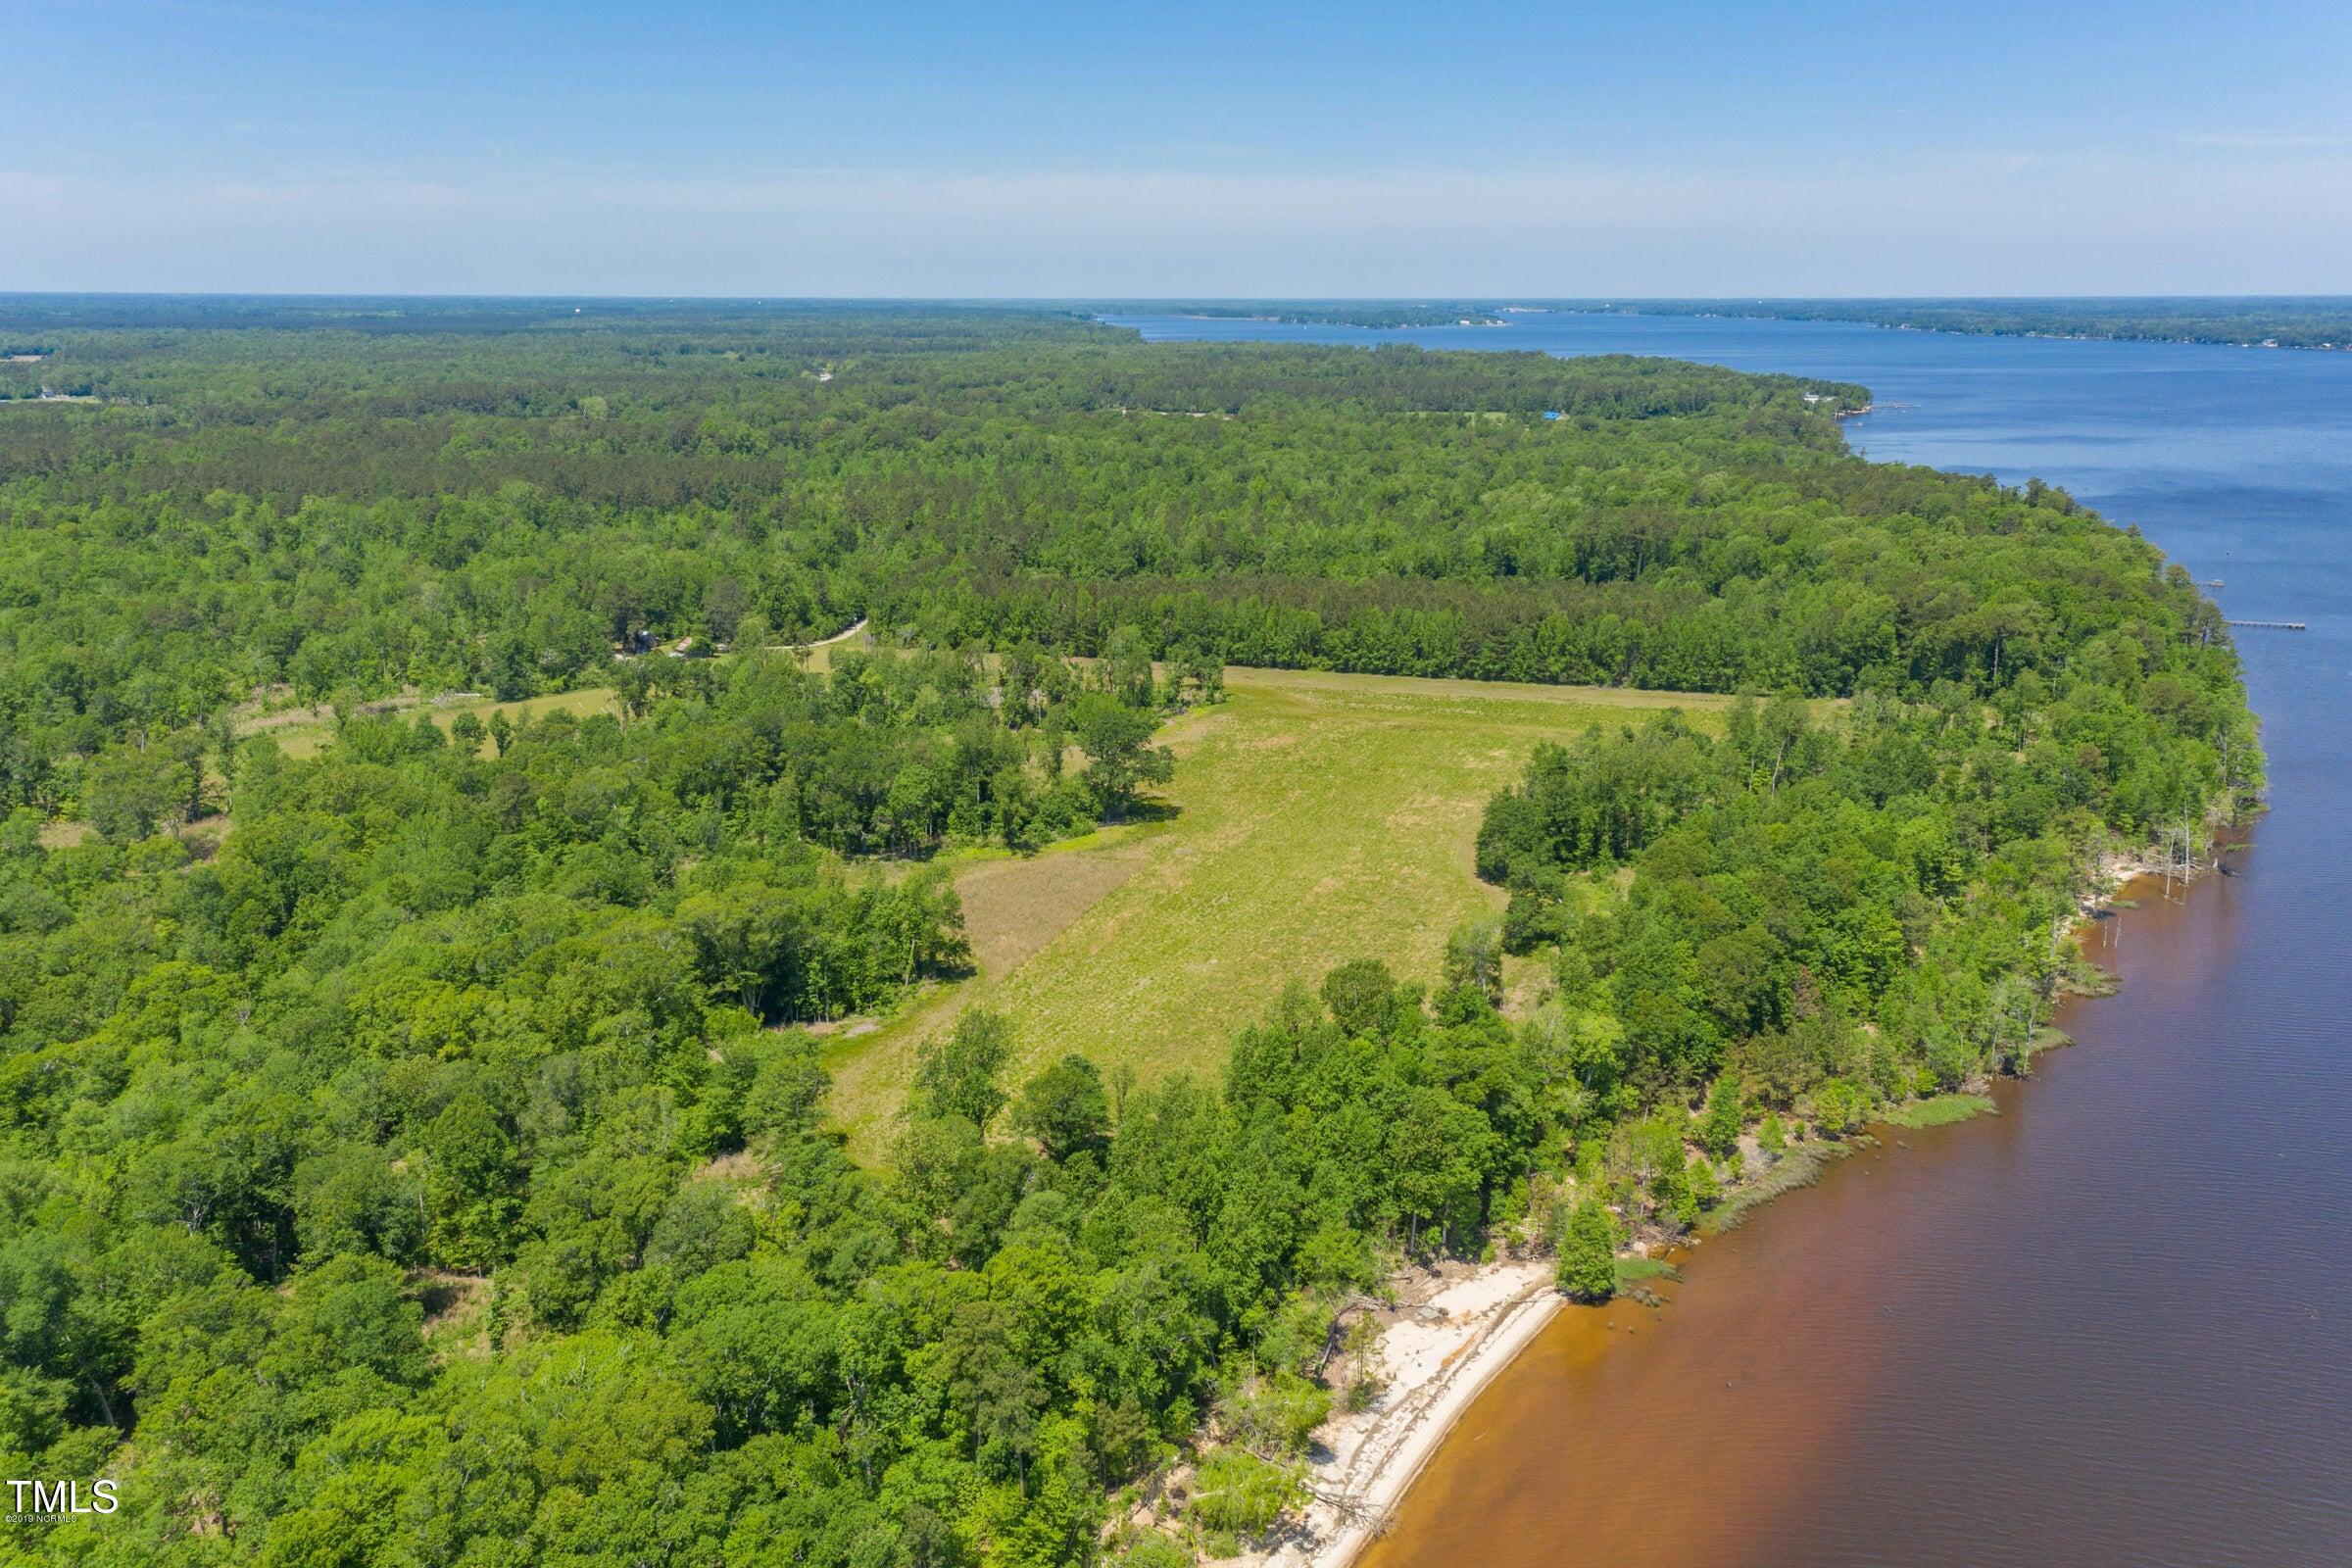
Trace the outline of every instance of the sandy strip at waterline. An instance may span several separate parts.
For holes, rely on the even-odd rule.
[[[1239,1561],[1264,1568],[1346,1568],[1371,1544],[1436,1450],[1484,1389],[1524,1348],[1566,1301],[1555,1288],[1548,1258],[1488,1264],[1429,1297],[1426,1305],[1444,1312],[1435,1322],[1406,1317],[1386,1329],[1380,1346],[1384,1392],[1366,1413],[1335,1415],[1317,1435],[1326,1457],[1308,1467],[1307,1481],[1315,1496],[1291,1538],[1269,1553],[1248,1555]],[[2112,907],[2128,883],[2166,874],[2153,851],[2111,851],[2101,858],[2079,917]]]
[[[1549,1259],[1511,1261],[1486,1266],[1437,1292],[1426,1304],[1444,1313],[1432,1322],[1409,1317],[1389,1326],[1380,1345],[1384,1391],[1366,1413],[1335,1415],[1318,1436],[1327,1456],[1309,1467],[1308,1482],[1317,1498],[1305,1511],[1300,1532],[1258,1560],[1266,1568],[1344,1568],[1367,1546],[1444,1439],[1487,1384],[1523,1349],[1565,1300],[1554,1287]]]

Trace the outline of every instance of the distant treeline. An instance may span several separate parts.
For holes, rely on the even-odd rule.
[[[191,729],[256,691],[281,687],[304,701],[466,690],[511,699],[611,681],[612,653],[657,641],[813,640],[866,616],[882,634],[944,647],[1017,642],[1093,655],[1129,624],[1162,657],[1187,648],[1237,662],[1364,671],[1738,690],[1921,695],[1942,680],[1988,692],[2040,673],[2100,628],[2143,623],[2142,646],[2227,647],[2219,617],[2150,548],[2036,484],[2019,489],[1851,459],[1828,411],[1867,401],[1865,388],[1651,360],[1268,345],[1159,345],[1052,312],[788,308],[698,318],[657,308],[572,323],[494,301],[508,331],[349,332],[333,303],[198,302],[192,309],[279,313],[236,328],[42,326],[45,377],[105,401],[15,410],[0,425],[0,799],[56,814],[81,810],[87,772],[110,750]],[[430,317],[439,303],[357,302]]]
[[[1776,544],[1723,539],[1734,500],[1809,455],[1826,475],[1843,466],[1836,427],[1804,394],[1860,402],[1863,390],[1648,360],[1136,343],[1127,334],[1050,313],[908,311],[532,325],[500,332],[363,333],[328,324],[45,330],[44,379],[101,402],[16,409],[0,421],[1,800],[71,810],[80,771],[107,746],[191,726],[259,689],[283,686],[304,700],[469,689],[512,699],[609,679],[612,653],[649,641],[822,638],[862,616],[942,642],[979,634],[974,593],[1028,615],[1063,651],[1097,652],[1106,632],[1023,609],[1089,584],[1117,597],[1172,580],[1235,608],[1195,627],[1153,622],[1155,653],[1203,636],[1241,644],[1250,600],[1344,593],[1356,605],[1415,611],[1442,585],[1547,615],[1582,585],[1607,585],[1621,614],[1655,620],[1768,568]],[[1289,633],[1295,662],[1380,669],[1396,660],[1316,631]],[[1437,662],[1466,671],[1487,656],[1458,650]]]
[[[1813,299],[1544,300],[1512,299],[1419,302],[1376,301],[1126,301],[1083,303],[1072,308],[1109,315],[1153,315],[1395,329],[1501,322],[1518,310],[1623,315],[1738,317],[1780,319],[1842,321],[1976,334],[2151,340],[2333,349],[2352,347],[2352,296],[2246,297],[1937,298],[1827,300]]]
[[[0,354],[50,352],[55,329],[331,330],[376,336],[641,335],[675,328],[691,339],[724,330],[755,352],[774,352],[785,342],[815,353],[828,340],[871,354],[920,353],[1059,335],[1098,317],[1150,315],[1338,325],[1386,330],[1501,321],[1517,311],[1842,320],[1958,332],[2142,339],[2331,348],[2352,347],[2352,296],[2090,297],[2057,298],[1672,299],[1239,300],[1130,299],[966,302],[465,297],[0,294],[0,328],[22,340]]]
[[[1240,319],[1389,329],[1455,325],[1465,321],[1486,325],[1500,319],[1494,306],[1461,301],[1416,302],[1370,300],[1302,301],[1297,300],[1224,300],[1208,302],[1175,300],[1079,301],[1075,308],[1107,316],[1173,316],[1218,319]]]
[[[2000,299],[1722,300],[1635,301],[1603,306],[1563,306],[1620,314],[1731,316],[1802,320],[1839,320],[1961,333],[2177,341],[2341,350],[2352,346],[2352,296],[2242,297]]]

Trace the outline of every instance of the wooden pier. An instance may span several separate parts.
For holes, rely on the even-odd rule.
[[[2250,619],[2230,619],[2226,623],[2233,627],[2241,627],[2302,631],[2307,629],[2307,622],[2301,621]]]

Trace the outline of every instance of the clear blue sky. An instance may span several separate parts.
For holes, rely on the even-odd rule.
[[[942,295],[1847,294],[2352,291],[2352,4],[1973,4],[1126,5],[289,3],[250,0],[0,0],[0,289]]]

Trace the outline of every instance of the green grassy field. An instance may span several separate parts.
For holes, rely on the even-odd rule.
[[[493,711],[503,711],[515,723],[561,710],[579,716],[619,710],[617,698],[609,687],[595,687],[502,703],[485,697],[420,699],[412,696],[368,705],[369,710],[411,713],[425,710],[445,731],[461,713],[470,712],[487,722]],[[334,714],[322,707],[289,709],[240,717],[239,735],[270,735],[291,758],[314,757],[334,732]],[[805,666],[817,673],[828,672],[836,653],[869,646],[862,619],[846,632],[812,645],[800,645]]]
[[[1263,1014],[1292,978],[1315,984],[1332,966],[1357,956],[1379,956],[1404,977],[1434,979],[1446,936],[1465,916],[1500,908],[1501,895],[1474,877],[1472,845],[1486,799],[1517,774],[1537,743],[1677,707],[1707,725],[1727,698],[1619,690],[1232,669],[1225,704],[1179,718],[1165,736],[1180,758],[1167,819],[1112,829],[1026,859],[978,860],[957,874],[979,970],[973,979],[935,991],[878,1028],[832,1037],[825,1054],[837,1081],[836,1113],[861,1158],[881,1152],[918,1043],[973,1004],[1007,1013],[1024,1053],[1015,1077],[1068,1051],[1148,1078],[1179,1070],[1214,1072],[1238,1027]]]
[[[975,1004],[1010,1016],[1024,1054],[1015,1074],[1073,1050],[1147,1078],[1180,1070],[1214,1072],[1237,1029],[1264,1013],[1292,978],[1311,984],[1353,956],[1378,956],[1406,978],[1434,979],[1446,935],[1465,916],[1500,908],[1501,895],[1474,877],[1471,846],[1486,799],[1520,770],[1539,740],[1574,738],[1592,724],[1634,720],[1677,706],[1704,727],[1729,700],[1703,695],[1233,668],[1227,702],[1178,718],[1163,735],[1180,759],[1163,818],[1113,827],[1026,858],[975,855],[956,872],[978,971],[971,980],[931,990],[889,1020],[856,1022],[829,1038],[825,1061],[837,1079],[836,1113],[861,1158],[881,1154],[918,1044]],[[614,695],[596,688],[501,705],[482,698],[395,707],[425,710],[445,728],[460,714],[613,711]],[[246,734],[269,733],[293,757],[312,756],[333,733],[325,711],[285,710],[247,721]]]
[[[370,705],[370,710],[412,714],[420,710],[427,712],[446,731],[461,713],[470,712],[487,722],[493,711],[503,711],[515,723],[561,710],[582,716],[599,712],[618,712],[618,699],[611,689],[599,687],[503,703],[487,698],[423,701],[405,698],[381,705]],[[242,720],[239,725],[240,736],[270,735],[290,758],[302,759],[315,756],[334,734],[334,716],[324,709],[291,709]]]

